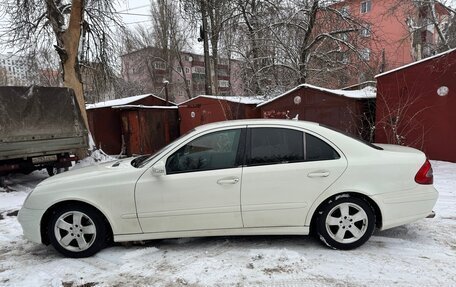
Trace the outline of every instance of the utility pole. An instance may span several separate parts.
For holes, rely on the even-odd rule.
[[[204,51],[205,73],[205,93],[208,95],[212,95],[211,72],[210,66],[211,67],[209,52],[209,46],[207,28],[208,25],[207,20],[207,5],[206,0],[201,0],[202,23],[202,28],[200,31],[200,38],[198,38],[199,43],[202,39],[203,43]]]
[[[165,86],[165,96],[166,106],[170,105],[169,104],[169,100],[168,87],[169,81],[167,80],[163,80],[163,82]]]

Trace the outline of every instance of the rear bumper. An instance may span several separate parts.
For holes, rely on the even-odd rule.
[[[420,185],[413,189],[403,191],[387,193],[374,196],[372,197],[379,205],[382,215],[382,225],[380,229],[383,230],[391,228],[416,221],[427,217],[433,213],[433,209],[438,198],[438,191],[431,185]]]
[[[44,213],[44,210],[40,210],[30,209],[22,207],[18,214],[18,220],[22,227],[23,231],[24,237],[31,241],[38,243],[42,243],[40,224],[41,219]]]

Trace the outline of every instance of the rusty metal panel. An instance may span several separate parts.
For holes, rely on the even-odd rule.
[[[139,141],[140,133],[140,129],[139,114],[137,110],[122,110],[121,114],[122,124],[122,135],[124,143],[125,143],[126,151],[125,151],[127,155],[142,154],[140,140]]]
[[[145,154],[151,154],[157,151],[179,136],[179,125],[177,109],[156,109],[136,107],[124,110],[122,110],[122,132],[126,145],[126,150],[128,155]]]
[[[116,110],[109,107],[103,108],[91,109],[87,110],[88,115],[89,119],[89,127],[95,143],[97,147],[102,149],[106,153],[112,155],[118,154],[121,152],[122,144],[121,119],[120,110]]]
[[[398,143],[398,137],[401,144],[414,147],[423,150],[430,159],[456,162],[456,154],[455,150],[456,142],[456,50],[446,54],[382,75],[377,78],[378,93],[376,107],[376,128],[375,141],[382,143]]]
[[[184,133],[200,125],[222,121],[239,119],[258,118],[260,117],[260,109],[255,109],[257,105],[254,105],[231,102],[221,99],[216,99],[199,97],[187,102],[183,105],[179,105],[180,129],[181,133]]]
[[[366,137],[365,124],[362,120],[366,115],[373,115],[373,111],[367,109],[366,103],[369,99],[355,99],[341,96],[319,90],[307,88],[302,88],[294,91],[265,105],[260,107],[262,118],[275,118],[290,119],[297,118],[300,120],[305,120],[327,125],[360,137]]]
[[[152,95],[149,96],[134,102],[128,104],[132,105],[136,105],[153,106],[166,106],[167,104],[165,100]]]

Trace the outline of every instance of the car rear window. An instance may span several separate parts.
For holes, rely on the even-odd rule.
[[[325,125],[320,124],[320,126],[324,127],[331,130],[338,132],[344,135],[353,139],[366,145],[377,150],[383,150],[383,148],[375,145],[365,140],[355,136],[349,133],[343,131],[336,128]]]

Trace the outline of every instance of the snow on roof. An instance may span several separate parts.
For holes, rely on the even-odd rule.
[[[86,109],[90,109],[101,108],[116,106],[122,105],[126,105],[133,102],[137,101],[150,96],[160,99],[164,101],[163,99],[156,96],[152,94],[145,94],[143,95],[138,95],[119,99],[111,100],[106,101],[93,104],[86,104]]]
[[[350,90],[330,89],[324,88],[308,84],[302,84],[282,94],[262,103],[258,105],[258,107],[263,106],[278,99],[291,93],[302,88],[308,88],[325,92],[330,93],[341,96],[357,99],[361,99],[376,98],[376,88],[368,86],[360,90]]]
[[[377,75],[376,74],[375,78],[381,77],[394,72],[410,67],[427,61],[443,56],[453,52],[456,51],[456,48],[454,48],[436,55],[414,62],[411,63],[394,69]]]
[[[187,103],[195,99],[200,97],[205,98],[220,100],[224,100],[226,101],[244,104],[254,104],[256,105],[264,101],[260,98],[256,97],[236,96],[222,96],[204,95],[200,95],[196,97],[185,101],[179,104],[180,105]]]
[[[177,109],[178,107],[174,105],[172,106],[154,106],[136,105],[118,105],[120,106],[115,105],[117,106],[112,106],[113,109],[122,109],[135,108],[152,109]]]

